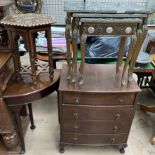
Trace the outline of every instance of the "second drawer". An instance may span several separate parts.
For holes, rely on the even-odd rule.
[[[62,117],[63,121],[78,121],[83,120],[81,121],[94,120],[106,120],[125,121],[129,121],[133,119],[134,115],[134,110],[132,106],[114,106],[110,107],[102,106],[81,106],[67,105],[63,105],[62,108]]]

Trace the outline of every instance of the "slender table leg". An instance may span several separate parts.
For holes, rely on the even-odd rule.
[[[127,37],[121,37],[119,50],[118,55],[117,63],[116,68],[116,73],[118,73],[120,68],[122,65],[123,60],[123,56],[126,44]]]
[[[76,18],[75,20],[75,24],[73,32],[73,72],[72,83],[75,83],[76,82],[77,68],[77,58],[78,50],[77,46],[78,36],[78,30],[79,22],[79,18]]]
[[[83,85],[84,81],[84,75],[85,61],[85,57],[86,45],[87,35],[82,35],[81,38],[81,43],[80,41],[81,49],[81,64],[79,69],[80,73],[80,76],[79,85]]]
[[[49,28],[46,32],[47,40],[48,48],[48,52],[49,60],[48,58],[49,64],[49,70],[50,78],[53,79],[54,74],[53,61],[52,48],[51,32],[51,29],[49,25]]]
[[[135,47],[137,39],[136,35],[133,35],[131,38],[131,43],[128,53],[125,64],[123,70],[121,82],[122,85],[126,85],[127,81],[126,83],[125,77],[125,74],[127,70],[127,68],[131,59],[133,52],[135,51]]]
[[[71,34],[70,36],[71,28],[71,14],[69,13],[67,13],[66,22],[66,27],[65,34],[66,38],[67,52],[67,58],[68,70],[68,74],[67,79],[71,79],[71,68],[72,70],[71,63],[71,53],[70,49],[71,41]]]
[[[15,119],[17,126],[18,131],[21,143],[21,149],[20,153],[23,154],[25,153],[25,145],[23,133],[21,120],[20,115],[20,110],[22,107],[22,105],[19,109],[19,105],[18,107],[13,107],[12,109],[15,115]]]
[[[138,35],[135,49],[135,53],[134,51],[131,59],[130,68],[129,66],[128,76],[129,82],[133,80],[132,75],[133,70],[136,62],[137,57],[140,51],[145,38],[147,34],[147,29],[148,31],[147,26],[144,26],[143,31],[142,30],[138,30],[137,35]]]
[[[27,31],[27,33],[25,37],[22,37],[27,41],[25,41],[27,49],[27,50],[29,53],[31,67],[31,71],[32,79],[35,86],[37,82],[37,78],[36,65],[35,50],[35,45],[33,43],[34,36],[32,32],[31,31]]]
[[[29,128],[34,129],[36,128],[36,127],[34,123],[33,113],[32,108],[32,103],[29,103],[28,106],[30,119],[31,123],[31,127]]]

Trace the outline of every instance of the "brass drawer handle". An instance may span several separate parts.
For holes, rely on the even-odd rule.
[[[115,115],[115,119],[118,119],[116,120],[120,119],[120,117],[121,115],[119,113]]]
[[[125,101],[123,99],[119,99],[119,103],[123,103]]]
[[[74,131],[78,131],[79,129],[78,125],[74,125]]]
[[[116,132],[118,131],[118,126],[114,126],[113,131]]]
[[[111,141],[112,145],[113,144],[116,142],[115,138],[112,138]]]
[[[79,97],[75,97],[75,103],[78,104],[80,103],[80,98]]]
[[[74,113],[73,115],[75,119],[78,119],[79,117],[79,113]]]
[[[75,137],[73,139],[74,143],[77,143],[78,139],[79,138]]]

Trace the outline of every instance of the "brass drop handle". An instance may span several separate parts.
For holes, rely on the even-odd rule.
[[[80,103],[80,98],[79,97],[75,97],[75,103],[78,104]]]
[[[75,119],[78,119],[79,117],[79,113],[74,113],[73,115]]]
[[[125,101],[123,99],[119,99],[119,103],[123,103]]]
[[[112,144],[114,144],[116,140],[114,139],[116,138],[112,138],[111,141]]]
[[[75,144],[76,142],[77,144],[78,139],[79,138],[75,137],[73,139]]]
[[[116,132],[118,131],[118,126],[114,126],[113,131]]]
[[[74,125],[74,131],[78,131],[79,129],[78,125]]]
[[[115,117],[117,120],[121,118],[120,117],[121,115],[119,113],[115,115]]]

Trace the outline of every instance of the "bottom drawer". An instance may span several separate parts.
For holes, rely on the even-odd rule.
[[[127,143],[128,135],[129,134],[107,134],[103,135],[89,134],[82,134],[68,133],[64,133],[63,137],[63,141],[64,143],[79,144],[88,144],[105,145],[110,145],[125,144]]]

